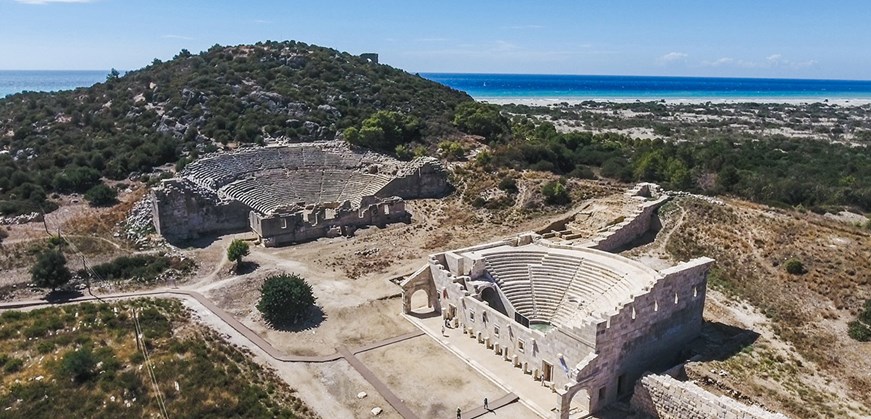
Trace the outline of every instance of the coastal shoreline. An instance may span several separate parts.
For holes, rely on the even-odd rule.
[[[659,102],[670,105],[699,105],[708,103],[715,104],[738,104],[753,103],[776,104],[807,105],[816,103],[837,106],[850,107],[871,105],[871,98],[838,98],[834,99],[818,98],[767,98],[763,97],[733,98],[692,98],[664,99],[646,98],[642,99],[628,98],[610,98],[606,97],[598,98],[594,97],[586,98],[534,98],[476,97],[472,97],[477,101],[500,105],[506,105],[510,104],[532,106],[554,106],[562,104],[577,105],[584,102],[611,103],[619,104],[634,103]]]

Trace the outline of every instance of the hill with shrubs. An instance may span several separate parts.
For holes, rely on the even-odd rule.
[[[348,53],[294,41],[266,43],[226,47],[217,45],[197,55],[184,50],[167,63],[156,59],[150,66],[121,75],[113,70],[104,82],[91,87],[55,93],[20,93],[0,100],[0,216],[54,210],[52,194],[100,192],[98,206],[112,201],[104,191],[91,191],[105,179],[120,180],[153,170],[157,166],[175,162],[179,167],[225,144],[262,144],[266,138],[283,138],[293,141],[332,139],[349,127],[359,127],[363,121],[380,111],[399,114],[415,128],[404,140],[421,142],[457,131],[450,122],[457,104],[472,101],[468,95],[386,65],[377,64]]]

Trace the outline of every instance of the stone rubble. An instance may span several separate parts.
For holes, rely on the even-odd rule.
[[[0,225],[11,225],[24,224],[36,221],[42,221],[43,217],[41,213],[33,212],[32,213],[15,216],[5,217],[0,217]]]
[[[120,223],[120,230],[116,237],[123,237],[133,243],[136,248],[141,250],[146,248],[153,247],[156,243],[151,239],[150,235],[155,232],[154,228],[152,215],[153,195],[149,194],[134,205],[126,219]]]

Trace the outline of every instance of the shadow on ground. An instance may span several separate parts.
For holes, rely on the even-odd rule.
[[[321,323],[327,319],[327,315],[320,306],[313,306],[307,315],[304,319],[295,323],[272,324],[272,326],[275,330],[289,332],[297,332],[317,328]]]
[[[419,312],[413,311],[410,313],[408,313],[409,316],[420,319],[424,319],[441,316],[441,314],[435,311],[429,310],[430,311],[423,312]]]
[[[48,302],[54,304],[60,303],[64,303],[77,298],[83,297],[85,295],[79,291],[61,290],[49,292],[43,299]]]
[[[236,269],[236,275],[244,275],[252,273],[260,267],[259,263],[252,261],[242,261]]]

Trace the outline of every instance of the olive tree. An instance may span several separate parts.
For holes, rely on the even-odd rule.
[[[262,314],[264,318],[270,325],[277,326],[298,323],[315,303],[312,287],[303,278],[296,274],[281,274],[268,277],[261,287],[261,297],[256,307]]]
[[[238,239],[234,239],[231,243],[227,250],[227,256],[229,260],[234,262],[234,271],[238,271],[239,267],[242,262],[242,257],[249,255],[249,244],[245,241]]]
[[[45,288],[50,288],[54,291],[59,287],[69,282],[72,278],[72,274],[66,266],[66,260],[63,254],[57,250],[47,250],[39,255],[35,264],[31,269],[31,274],[32,280],[38,287]]]

